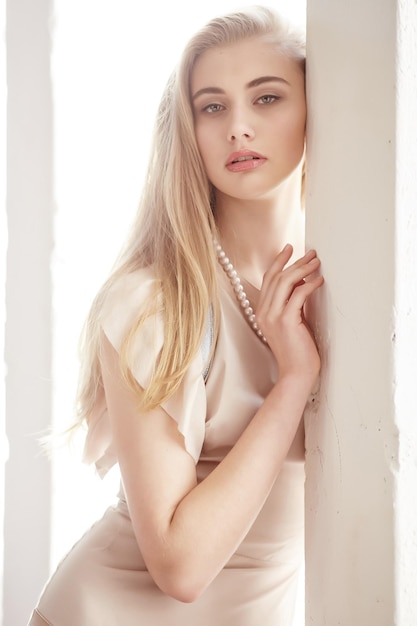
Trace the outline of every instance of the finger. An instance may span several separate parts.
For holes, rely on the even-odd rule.
[[[300,315],[300,311],[303,307],[307,298],[322,284],[323,280],[322,276],[311,277],[311,274],[317,271],[319,265],[319,261],[314,263],[311,261],[306,265],[310,265],[310,269],[300,268],[307,280],[303,279],[287,284],[283,281],[277,285],[275,290],[270,290],[269,298],[265,300],[262,308],[262,312],[267,312],[268,316],[275,318],[286,316]]]
[[[271,279],[267,289],[263,294],[262,307],[267,310],[272,309],[277,316],[283,312],[293,292],[297,287],[302,285],[305,279],[309,279],[311,275],[316,272],[320,264],[320,260],[315,256],[315,252],[311,251],[301,259],[282,272],[276,275]]]
[[[317,256],[316,252],[314,249],[307,251],[305,255],[290,265],[288,263],[292,255],[293,249],[291,245],[287,244],[277,256],[271,266],[264,275],[262,286],[267,290],[269,286],[282,272],[286,272],[301,267]]]
[[[293,248],[291,244],[287,244],[276,257],[273,262],[271,266],[264,275],[262,284],[262,288],[267,289],[269,284],[273,280],[277,273],[281,273],[284,269],[291,257],[293,253]]]
[[[312,279],[312,278],[319,268],[320,264],[320,260],[316,256],[307,263],[303,265],[298,268],[293,268],[291,272],[284,272],[282,278],[283,285],[288,280],[290,285],[292,283],[292,291],[297,287],[302,286],[306,282]],[[300,276],[299,280],[296,279]]]
[[[308,299],[316,290],[322,286],[324,282],[324,278],[320,275],[307,281],[300,282],[299,286],[295,288],[290,298],[283,307],[279,305],[275,302],[273,306],[268,309],[263,308],[263,312],[257,313],[257,321],[262,331],[268,336],[267,331],[268,325],[271,329],[279,319],[286,324],[290,326],[305,322],[304,315],[304,308]],[[278,306],[281,311],[276,311]]]
[[[286,314],[301,314],[301,313],[308,298],[318,289],[324,284],[324,278],[320,275],[306,281],[295,288],[288,301],[286,307]]]

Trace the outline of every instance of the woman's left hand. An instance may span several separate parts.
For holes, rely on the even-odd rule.
[[[314,339],[305,319],[304,312],[304,306],[307,300],[324,282],[323,277],[317,274],[320,264],[315,250],[310,250],[302,257],[288,266],[293,252],[292,246],[287,245],[278,255],[269,270],[265,273],[256,314],[257,321],[275,356],[278,364],[280,377],[287,376],[295,376],[304,381],[310,392],[316,381],[320,368],[320,359]]]

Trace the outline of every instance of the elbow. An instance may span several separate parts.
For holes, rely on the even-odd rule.
[[[174,599],[183,603],[192,603],[199,599],[207,587],[209,582],[201,580],[200,576],[186,574],[179,568],[174,567],[168,572],[166,569],[165,571],[153,576],[155,582],[164,594]]]
[[[203,558],[198,552],[194,550],[194,546],[178,546],[174,543],[165,541],[146,545],[144,560],[151,578],[162,593],[180,602],[188,604],[193,603],[199,599],[209,586],[219,571],[218,564],[211,559]]]
[[[185,603],[192,603],[199,599],[202,593],[192,587],[184,586],[176,586],[170,587],[164,592],[169,596],[180,602]]]

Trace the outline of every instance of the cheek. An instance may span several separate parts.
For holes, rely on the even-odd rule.
[[[197,125],[195,128],[195,135],[199,151],[204,165],[207,171],[213,163],[214,150],[216,143],[213,137],[213,133],[209,131],[206,126],[200,127]]]
[[[205,134],[203,130],[200,126],[196,125],[194,131],[195,129],[195,135],[198,148],[201,156],[204,161],[204,157],[206,148]]]
[[[305,127],[300,125],[294,131],[292,138],[291,145],[291,149],[294,159],[298,162],[302,157],[304,153],[305,149]]]
[[[288,134],[288,140],[293,143],[295,149],[299,147],[297,146],[304,145],[305,140],[306,126],[306,118],[305,111],[301,110],[297,116],[295,116],[290,120],[288,120],[287,130]]]
[[[299,136],[305,136],[306,128],[307,112],[305,99],[300,97],[293,101],[293,107],[288,111],[287,120],[287,124],[288,128],[294,137]]]

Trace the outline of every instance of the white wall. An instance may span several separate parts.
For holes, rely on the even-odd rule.
[[[5,360],[6,364],[6,430],[10,448],[5,477],[4,563],[3,570],[3,622],[5,626],[15,626],[26,623],[28,604],[38,591],[39,579],[47,576],[49,563],[50,505],[50,470],[46,459],[40,457],[35,434],[47,427],[51,420],[51,287],[50,265],[53,244],[52,237],[53,195],[52,108],[49,66],[50,40],[48,29],[50,10],[50,0],[7,0],[7,9],[7,199],[8,241],[7,259]]]
[[[3,595],[3,576],[2,567],[4,552],[3,528],[4,522],[4,482],[5,464],[8,454],[5,427],[5,374],[4,349],[5,303],[5,284],[7,233],[6,204],[6,182],[5,178],[6,168],[6,54],[5,41],[3,39],[0,45],[0,330],[0,434],[0,624],[2,619]],[[0,0],[0,32],[4,32],[5,28],[6,9],[5,0]]]
[[[398,60],[396,98],[397,115],[396,202],[396,250],[395,254],[396,274],[394,380],[395,419],[399,430],[399,454],[394,507],[396,514],[395,538],[396,544],[396,583],[397,603],[396,614],[397,624],[405,626],[417,624],[417,411],[416,377],[417,371],[417,214],[416,206],[417,190],[417,5],[406,0],[399,0],[398,5],[397,55]]]
[[[327,284],[315,306],[316,328],[323,356],[324,367],[319,404],[307,427],[307,623],[332,626],[414,626],[417,622],[416,585],[416,505],[415,500],[417,439],[415,386],[417,301],[416,292],[416,131],[415,112],[417,108],[415,68],[416,4],[386,0],[331,0],[308,0],[309,171],[307,225],[308,242],[319,249]]]

